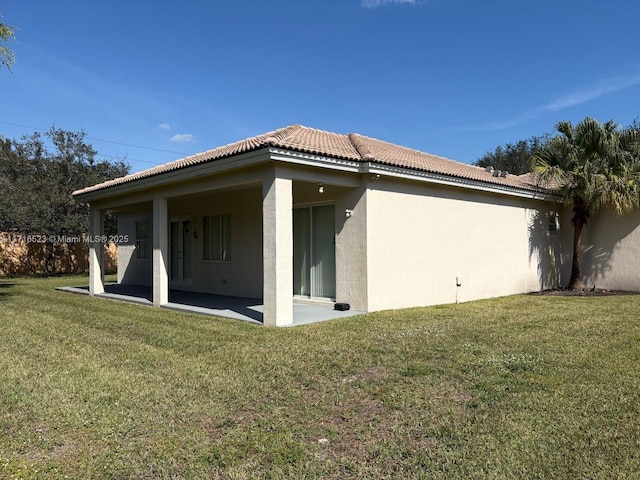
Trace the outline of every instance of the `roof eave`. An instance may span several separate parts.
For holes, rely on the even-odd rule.
[[[192,165],[188,165],[171,171],[161,172],[157,174],[114,185],[87,191],[80,191],[72,195],[76,202],[89,202],[160,187],[177,182],[186,181],[196,176],[221,173],[262,163],[270,159],[269,148],[263,147],[258,149],[240,154]]]
[[[552,201],[556,202],[560,200],[557,195],[534,187],[530,188],[518,187],[510,185],[482,181],[449,175],[441,174],[403,167],[394,166],[374,161],[364,162],[351,159],[332,157],[287,149],[271,147],[269,150],[273,159],[301,165],[329,168],[337,170],[386,176],[413,180],[482,191],[536,200]]]
[[[335,170],[357,173],[359,173],[362,162],[360,160],[334,156],[330,156],[319,154],[295,150],[276,147],[270,147],[269,151],[272,160],[281,161],[294,164],[308,166],[328,168]]]
[[[248,152],[167,171],[121,183],[74,193],[75,202],[90,202],[128,194],[189,180],[195,176],[221,173],[240,168],[247,167],[272,160],[306,166],[318,167],[347,172],[373,174],[475,190],[537,200],[558,201],[558,195],[533,188],[521,188],[510,185],[488,182],[410,168],[390,165],[380,162],[330,156],[271,146],[265,146]]]
[[[486,182],[472,179],[402,167],[388,165],[383,163],[373,162],[368,162],[361,165],[361,172],[376,175],[382,175],[450,186],[470,189],[536,200],[554,201],[558,201],[557,195],[533,188],[523,188],[510,185]]]

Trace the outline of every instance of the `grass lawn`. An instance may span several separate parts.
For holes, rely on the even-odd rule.
[[[289,329],[263,328],[240,322],[149,308],[54,291],[55,286],[76,285],[86,280],[78,276],[49,279],[3,279],[14,284],[0,287],[0,478],[136,478],[231,478],[364,478],[619,479],[640,477],[640,295],[597,298],[519,296],[455,305],[384,312]]]

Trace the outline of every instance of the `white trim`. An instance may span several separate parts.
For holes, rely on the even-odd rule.
[[[439,184],[483,191],[537,200],[550,200],[557,201],[558,199],[556,195],[541,192],[537,192],[508,185],[504,185],[484,182],[476,180],[450,176],[448,175],[421,171],[400,167],[390,166],[369,162],[361,166],[361,173],[375,174]]]
[[[558,201],[557,195],[529,190],[510,185],[506,185],[417,170],[405,167],[392,166],[379,163],[337,158],[273,147],[263,147],[258,150],[170,170],[101,189],[79,194],[74,197],[77,201],[88,202],[138,192],[144,190],[192,180],[199,176],[217,174],[272,161],[304,166],[317,167],[335,171],[365,174],[374,174],[483,191],[530,199]]]
[[[345,171],[355,173],[360,173],[360,166],[362,162],[355,160],[342,159],[314,154],[271,147],[269,149],[272,160],[281,161],[294,164],[309,166],[329,168],[334,170]]]
[[[373,162],[364,162],[334,158],[319,155],[274,148],[269,148],[273,160],[303,165],[357,173],[374,174],[451,186],[471,189],[537,200],[549,200],[558,201],[557,196],[547,193],[534,191],[509,185],[505,185],[423,171],[403,167],[391,166]]]
[[[233,170],[269,161],[268,148],[258,150],[211,161],[207,161],[159,173],[91,191],[74,195],[75,201],[87,202],[115,196],[129,194],[139,191],[191,180],[198,176],[215,174]]]

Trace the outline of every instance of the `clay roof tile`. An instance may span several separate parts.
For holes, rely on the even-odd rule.
[[[269,147],[361,162],[368,162],[477,181],[489,184],[496,184],[533,191],[540,191],[533,175],[499,175],[482,168],[458,162],[438,156],[353,133],[347,135],[330,132],[297,125],[292,125],[187,157],[77,191],[73,195],[83,194],[193,166]]]

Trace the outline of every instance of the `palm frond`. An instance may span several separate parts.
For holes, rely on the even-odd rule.
[[[574,126],[571,122],[562,121],[557,124],[558,135],[550,140],[535,156],[535,167],[534,171],[541,185],[557,184],[557,191],[566,199],[579,199],[584,205],[588,213],[593,213],[607,205],[612,206],[619,215],[640,205],[640,130],[632,128],[623,129],[612,120],[602,123],[592,118],[588,117]]]

